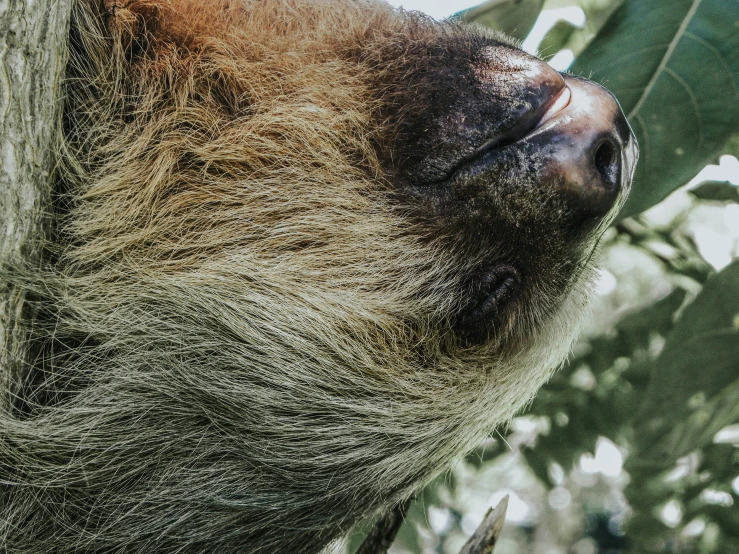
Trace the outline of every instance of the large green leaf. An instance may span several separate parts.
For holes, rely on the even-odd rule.
[[[466,23],[476,23],[503,32],[512,37],[522,40],[527,36],[536,21],[545,0],[489,0],[477,6],[457,13],[454,17]]]
[[[735,0],[626,0],[575,62],[570,71],[590,77],[611,89],[618,98],[638,138],[641,152],[631,196],[622,213],[623,217],[643,211],[689,180],[720,151],[729,137],[739,129],[739,2]]]
[[[739,260],[709,279],[700,294],[684,311],[668,337],[662,353],[656,362],[654,372],[636,421],[636,435],[640,453],[636,459],[661,460],[667,462],[707,443],[720,428],[739,420],[739,309]]]
[[[739,316],[739,261],[735,261],[720,272],[708,279],[698,297],[686,308],[669,336],[664,351],[669,351],[699,334],[708,332],[716,329],[735,327]]]
[[[700,447],[710,443],[713,436],[722,428],[739,420],[739,332],[735,329],[721,329],[697,336],[664,352],[657,362],[654,375],[635,423],[635,428],[638,450],[631,463],[655,462],[668,466],[675,460]]]

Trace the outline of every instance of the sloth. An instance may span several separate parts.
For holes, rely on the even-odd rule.
[[[13,274],[30,298],[35,316],[27,325],[33,362],[4,370],[8,403],[0,412],[0,534],[3,550],[14,554],[50,552],[316,553],[324,550],[358,524],[407,499],[524,407],[570,351],[592,288],[598,240],[626,199],[637,157],[636,140],[614,96],[592,81],[557,72],[502,35],[393,8],[378,0],[78,0],[73,9],[53,193],[42,264]]]

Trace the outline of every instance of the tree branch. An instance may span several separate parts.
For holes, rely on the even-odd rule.
[[[8,0],[0,3],[0,270],[35,257],[34,247],[41,235],[41,222],[50,197],[50,176],[54,159],[54,144],[59,112],[59,85],[62,79],[66,60],[70,0]],[[15,289],[4,279],[0,279],[0,390],[8,390],[4,383],[10,378],[11,369],[25,362],[24,337],[19,321],[24,308],[23,292]],[[0,396],[0,409],[7,404],[7,399]]]
[[[470,538],[465,544],[459,554],[492,554],[504,524],[510,495],[506,495],[495,508],[489,509],[484,519]],[[386,554],[393,542],[403,522],[409,501],[398,505],[384,516],[377,522],[355,554]]]
[[[494,509],[489,509],[483,521],[474,533],[463,547],[459,554],[492,554],[496,543],[500,535],[505,519],[505,515],[508,505],[509,497],[507,494],[498,504]]]

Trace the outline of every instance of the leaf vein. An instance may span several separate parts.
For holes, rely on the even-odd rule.
[[[724,58],[716,47],[711,44],[707,41],[690,32],[686,32],[685,36],[704,46],[715,55],[725,70],[733,86],[736,96],[739,97],[739,88],[734,78],[734,74],[730,67],[727,64]],[[739,3],[739,0],[736,1]]]
[[[688,11],[663,57],[657,69],[645,88],[637,103],[629,114],[629,118],[637,114],[644,102],[651,92],[661,74],[664,70],[680,40],[686,31],[688,26],[695,14],[702,1],[703,0],[694,0],[692,5]]]
[[[611,63],[598,68],[598,73],[604,73],[613,67],[615,67],[621,64],[626,60],[634,57],[649,51],[669,47],[669,43],[664,43],[666,44],[652,45],[629,52],[628,54],[621,56],[616,59]],[[633,87],[641,89],[643,87]]]

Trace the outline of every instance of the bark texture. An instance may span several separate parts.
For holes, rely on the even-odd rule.
[[[0,0],[0,268],[5,269],[36,256],[35,245],[42,230],[41,223],[49,195],[50,174],[52,170],[54,137],[59,109],[58,93],[66,59],[66,47],[71,0]],[[22,364],[25,358],[23,334],[18,324],[24,309],[23,293],[10,285],[6,278],[0,281],[0,380],[7,380],[11,368]],[[7,398],[0,398],[0,408],[6,404]],[[7,390],[0,381],[0,390]]]
[[[504,524],[509,500],[509,496],[507,494],[495,508],[488,511],[483,521],[464,546],[459,554],[493,554],[496,545]]]

